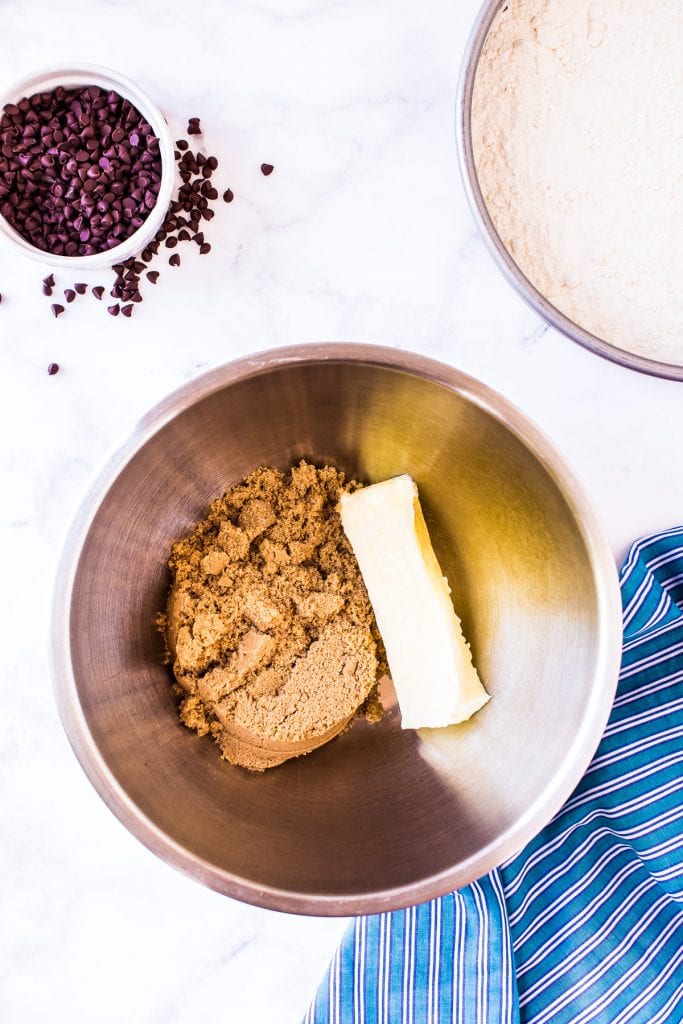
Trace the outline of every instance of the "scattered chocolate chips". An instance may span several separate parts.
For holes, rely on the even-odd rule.
[[[201,134],[200,119],[197,117],[191,117],[188,122],[187,133],[189,135],[196,135]]]
[[[210,243],[204,243],[199,246],[199,251],[201,255],[207,254],[211,251],[211,247]]]
[[[121,314],[129,319],[131,317],[133,310],[133,304],[126,304],[121,307]]]
[[[51,305],[51,310],[55,318],[59,317],[64,311],[65,307],[56,303]]]
[[[106,289],[102,286],[95,286],[91,289],[93,294],[97,300],[101,300]]]
[[[260,168],[263,175],[268,177],[272,173],[274,169],[274,165],[266,163],[262,163]]]
[[[42,251],[69,256],[89,256],[121,244],[141,226],[156,203],[161,180],[159,141],[144,116],[128,101],[115,92],[92,86],[69,89],[62,87],[21,99],[17,104],[7,104],[0,118],[0,213],[24,239]]]
[[[64,290],[64,296],[67,303],[73,302],[76,296],[76,292],[72,289],[68,288]]]
[[[47,371],[48,375],[52,376],[58,373],[60,368],[58,363],[52,362],[47,366]]]
[[[176,146],[178,150],[183,151],[187,150],[190,144],[184,139],[180,139],[176,141]]]
[[[107,310],[108,313],[113,316],[118,316],[120,311],[120,305],[117,303],[108,307]]]
[[[159,271],[150,271],[145,275],[152,285],[157,283],[159,276]]]
[[[234,193],[229,187],[223,194],[223,201],[227,203],[233,202],[234,197]]]
[[[176,253],[172,254],[168,260],[170,266],[176,267],[180,266],[181,261],[180,259],[180,255]]]
[[[77,294],[81,295],[85,294],[88,286],[84,283],[74,283],[74,289]]]

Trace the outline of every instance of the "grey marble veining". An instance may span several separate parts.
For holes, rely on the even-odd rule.
[[[0,5],[0,87],[40,66],[80,59],[114,66],[146,86],[179,135],[189,115],[201,116],[206,148],[220,157],[218,187],[236,192],[205,230],[214,250],[204,258],[182,246],[180,271],[160,260],[161,277],[131,321],[113,320],[91,296],[80,298],[55,322],[39,289],[44,270],[0,248],[0,340],[3,503],[0,508],[2,661],[0,740],[0,1019],[6,1024],[50,1021],[54,1024],[191,1024],[202,1019],[292,1024],[300,1019],[345,922],[294,918],[240,905],[199,887],[162,864],[130,837],[95,795],[68,748],[54,706],[46,661],[51,581],[61,540],[86,481],[109,447],[162,395],[208,368],[242,354],[289,343],[326,340],[368,341],[413,349],[451,363],[492,385],[522,407],[561,448],[595,502],[618,558],[633,536],[680,522],[683,515],[683,393],[679,384],[643,377],[600,360],[544,327],[503,282],[475,232],[459,181],[454,139],[454,98],[460,57],[477,0],[348,0],[261,0],[257,3],[97,0],[1,0]],[[277,167],[268,179],[259,174],[263,160]],[[63,368],[53,379],[45,371],[52,359]],[[58,274],[61,289],[74,283]]]

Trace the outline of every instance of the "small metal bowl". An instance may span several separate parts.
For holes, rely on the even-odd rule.
[[[661,362],[629,352],[585,330],[552,305],[521,271],[499,236],[482,195],[477,175],[473,150],[471,118],[473,89],[480,56],[493,21],[506,0],[486,0],[477,17],[465,50],[461,72],[456,107],[456,133],[462,179],[475,220],[488,247],[503,274],[523,299],[550,325],[578,344],[607,359],[640,372],[673,380],[683,380],[683,365]]]
[[[175,166],[173,141],[166,121],[161,112],[148,95],[130,80],[117,72],[97,65],[80,64],[75,67],[71,65],[61,65],[39,72],[16,83],[0,97],[0,113],[8,103],[16,103],[22,98],[53,90],[59,86],[67,88],[95,85],[107,90],[112,90],[131,102],[150,124],[159,141],[159,150],[162,170],[160,187],[156,203],[142,225],[117,246],[90,256],[74,256],[56,255],[32,245],[0,215],[0,235],[20,253],[44,264],[58,269],[85,270],[105,268],[126,260],[142,251],[160,228],[168,210],[175,182]]]
[[[476,879],[514,853],[547,823],[576,786],[600,740],[615,692],[621,644],[620,600],[615,562],[589,505],[556,451],[516,408],[480,383],[440,363],[401,351],[360,345],[320,345],[283,349],[239,360],[202,376],[171,395],[144,418],[103,469],[74,519],[59,571],[53,616],[53,669],[60,712],[74,750],[95,788],[122,822],[155,853],[203,883],[227,895],[273,909],[327,915],[382,911],[430,899]],[[313,753],[256,776],[221,760],[216,744],[187,730],[179,721],[155,619],[166,600],[170,544],[193,529],[211,501],[261,464],[286,469],[304,457],[369,482],[409,472],[417,482],[436,552],[451,585],[477,667],[492,699],[469,723],[447,730],[403,731],[390,688],[382,694],[387,710],[380,724],[355,722],[348,731]]]

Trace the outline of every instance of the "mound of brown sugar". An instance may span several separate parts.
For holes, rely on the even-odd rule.
[[[160,618],[181,700],[179,709],[182,722],[202,735],[210,731],[228,761],[259,771],[315,749],[342,731],[361,708],[372,721],[380,715],[375,686],[385,667],[384,654],[367,593],[354,555],[341,526],[337,503],[344,490],[358,487],[330,466],[320,469],[304,462],[285,475],[274,469],[260,468],[214,503],[192,534],[174,545],[169,563],[173,578],[166,611]]]

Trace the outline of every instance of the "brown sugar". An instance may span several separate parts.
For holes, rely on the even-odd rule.
[[[384,652],[359,567],[341,526],[337,503],[344,490],[357,488],[357,483],[346,484],[343,474],[330,466],[320,469],[303,461],[287,474],[261,467],[215,502],[190,536],[174,544],[169,564],[174,577],[165,614],[160,617],[181,701],[179,711],[182,722],[202,735],[210,732],[228,761],[258,771],[313,750],[345,729],[360,709],[373,722],[381,715],[375,684],[385,669]]]

